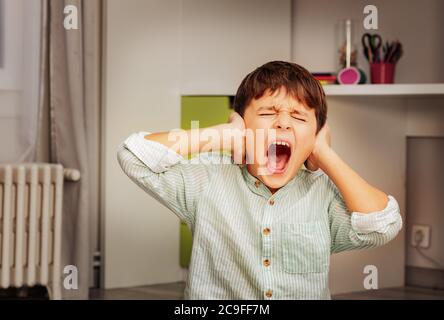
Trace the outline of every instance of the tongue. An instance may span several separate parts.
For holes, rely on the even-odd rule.
[[[279,155],[271,155],[268,160],[267,163],[267,168],[272,174],[276,173],[280,173],[284,169],[289,157],[288,155],[284,153],[280,153]]]

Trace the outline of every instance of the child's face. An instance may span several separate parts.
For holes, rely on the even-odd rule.
[[[309,108],[291,96],[287,94],[286,89],[283,87],[273,93],[267,90],[261,98],[252,100],[245,110],[244,115],[245,127],[255,132],[263,132],[263,140],[260,134],[254,134],[254,151],[247,148],[246,153],[250,163],[254,160],[253,164],[247,164],[248,171],[260,180],[273,192],[282,187],[292,179],[313,150],[315,142],[317,125],[316,121],[315,110]],[[281,143],[285,141],[287,145]]]

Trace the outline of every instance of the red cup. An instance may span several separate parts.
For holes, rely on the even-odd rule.
[[[379,63],[371,63],[370,66],[371,79],[371,83],[376,84],[390,84],[394,83],[395,64],[393,63],[389,63],[381,62]]]

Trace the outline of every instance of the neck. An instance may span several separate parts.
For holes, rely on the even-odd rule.
[[[246,165],[247,169],[247,170],[251,175],[260,180],[258,177],[253,171],[251,167],[251,165]],[[273,188],[269,187],[265,184],[264,184],[270,191],[273,194],[277,192],[280,188]]]

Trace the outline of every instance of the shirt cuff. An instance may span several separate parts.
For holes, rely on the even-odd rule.
[[[383,234],[387,232],[391,224],[397,221],[400,217],[399,211],[400,212],[398,204],[395,198],[388,194],[388,202],[386,207],[382,211],[378,211],[365,214],[357,212],[353,212],[351,218],[351,223],[352,227],[357,233],[366,234],[374,232],[382,233]]]
[[[140,132],[138,133],[134,133],[125,140],[124,145],[130,151],[140,160],[154,172],[156,173],[160,173],[165,171],[172,166],[184,160],[183,157],[177,153],[160,143],[145,139],[146,134],[147,136],[151,132]]]

